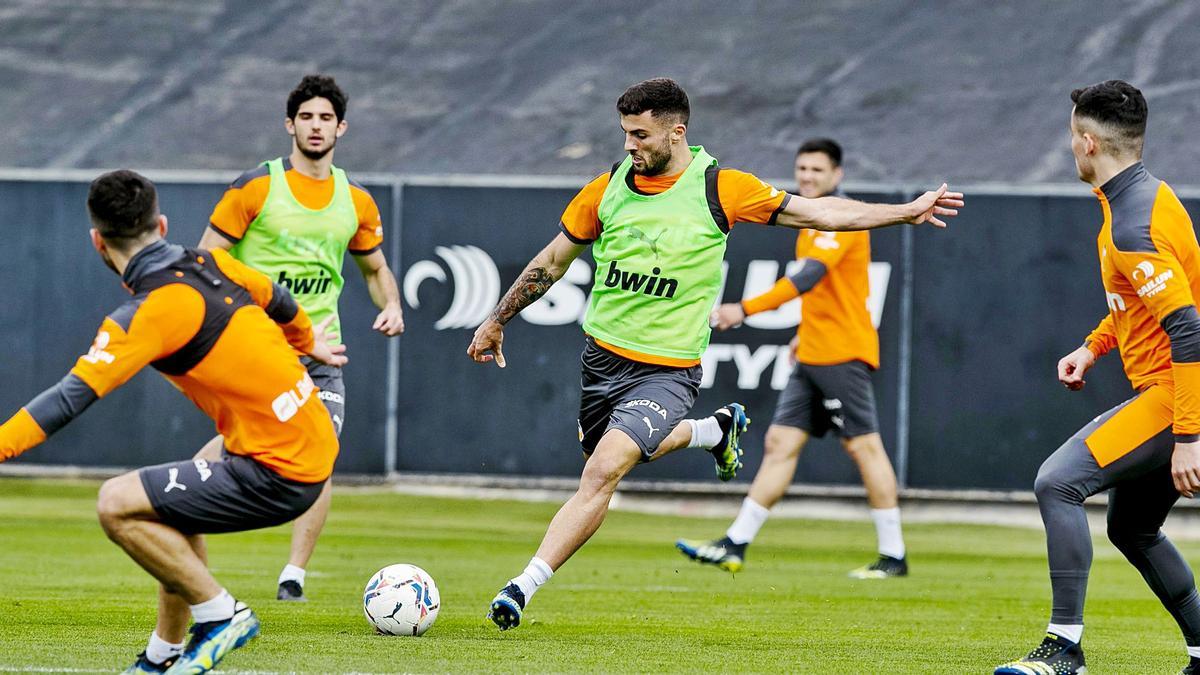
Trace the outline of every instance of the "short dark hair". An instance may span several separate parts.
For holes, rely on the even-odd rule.
[[[1075,115],[1095,121],[1112,132],[1114,143],[1122,150],[1140,153],[1148,116],[1148,107],[1142,92],[1127,82],[1120,80],[1110,80],[1071,91],[1070,97],[1075,106]]]
[[[157,227],[159,211],[156,189],[153,183],[142,175],[130,170],[118,170],[101,175],[91,183],[87,198],[87,207],[92,223],[103,238],[121,246],[148,233]]]
[[[333,107],[336,117],[339,122],[344,118],[348,97],[331,76],[316,74],[310,74],[303,77],[297,87],[290,92],[287,101],[287,119],[294,119],[300,106],[311,99],[320,97],[329,100]]]
[[[827,155],[835,168],[841,166],[843,154],[842,148],[837,142],[829,138],[812,138],[805,141],[800,145],[796,153],[797,157],[802,154],[818,152]]]
[[[662,77],[645,80],[630,87],[619,97],[616,106],[621,115],[639,115],[649,110],[654,118],[668,115],[676,115],[682,124],[686,125],[690,117],[690,106],[686,92],[673,79]]]

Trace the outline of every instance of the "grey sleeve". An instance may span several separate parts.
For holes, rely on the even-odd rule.
[[[265,309],[266,315],[278,324],[286,324],[291,322],[296,316],[298,312],[298,305],[288,288],[274,282],[272,298]]]
[[[75,374],[68,374],[58,383],[37,396],[25,408],[48,437],[80,414],[99,398],[93,389]]]
[[[1170,339],[1172,361],[1178,363],[1193,363],[1200,362],[1200,315],[1194,305],[1189,305],[1176,310],[1163,319],[1161,324]]]
[[[803,258],[801,262],[800,268],[792,274],[788,275],[788,279],[792,282],[800,294],[806,293],[814,287],[828,272],[827,268],[822,262],[808,258]]]
[[[1176,310],[1164,318],[1161,325],[1170,339],[1172,362],[1179,363],[1193,363],[1200,362],[1200,315],[1194,305],[1189,305]],[[1200,439],[1198,435],[1177,435],[1175,438],[1176,442],[1194,442]]]

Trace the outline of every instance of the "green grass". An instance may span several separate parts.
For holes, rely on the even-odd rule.
[[[905,528],[913,574],[906,579],[873,582],[848,580],[845,572],[871,559],[875,539],[871,524],[778,520],[769,523],[748,556],[748,568],[736,577],[689,562],[672,549],[674,538],[719,536],[727,522],[613,512],[598,534],[533,600],[521,628],[501,634],[483,616],[497,588],[526,564],[558,505],[441,499],[346,491],[335,494],[333,512],[310,568],[307,605],[275,603],[274,580],[287,552],[288,528],[210,538],[210,561],[219,581],[258,611],[264,628],[260,638],[221,663],[225,672],[655,672],[659,671],[877,673],[990,673],[993,665],[1022,654],[1039,640],[1050,606],[1043,537],[1039,531],[975,526],[910,525]],[[95,483],[0,479],[0,669],[117,671],[142,649],[153,623],[155,583],[104,537],[94,518]],[[1085,641],[1092,673],[1173,673],[1186,661],[1179,632],[1136,573],[1105,541],[1097,540]],[[443,604],[437,624],[421,639],[375,636],[362,616],[359,594],[371,573],[393,562],[411,562],[427,569],[439,584]],[[1200,552],[1195,543],[1181,546],[1189,558]]]

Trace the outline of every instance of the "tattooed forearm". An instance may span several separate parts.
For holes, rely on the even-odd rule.
[[[545,294],[557,279],[544,267],[536,267],[524,271],[501,300],[493,312],[490,318],[500,324],[504,325],[526,307],[535,302]]]

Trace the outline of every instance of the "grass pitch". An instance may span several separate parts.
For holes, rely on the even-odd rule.
[[[521,627],[503,634],[483,618],[493,594],[528,561],[558,505],[423,498],[389,493],[335,492],[333,511],[309,571],[307,605],[275,602],[275,578],[287,555],[289,528],[210,538],[211,565],[220,581],[261,615],[262,636],[221,663],[222,672],[626,672],[989,673],[995,664],[1021,655],[1040,639],[1050,607],[1043,538],[1039,531],[972,526],[908,525],[905,532],[913,571],[906,580],[854,581],[845,572],[873,558],[874,534],[871,524],[782,520],[770,521],[749,554],[747,568],[737,577],[687,561],[671,547],[675,537],[716,537],[728,522],[617,512],[533,600]],[[96,483],[0,479],[0,672],[113,672],[130,664],[153,627],[155,583],[104,537],[94,517]],[[1097,539],[1085,643],[1092,673],[1174,673],[1187,661],[1179,632],[1138,575],[1107,542]],[[436,625],[423,638],[377,637],[361,615],[361,590],[372,572],[392,562],[413,562],[431,573],[441,589],[442,608]],[[1195,559],[1200,545],[1184,543],[1184,554]]]

